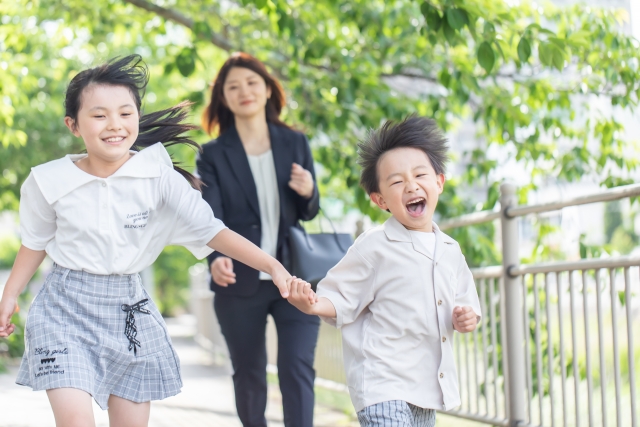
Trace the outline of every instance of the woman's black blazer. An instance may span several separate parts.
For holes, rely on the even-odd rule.
[[[203,197],[211,206],[215,216],[224,222],[227,227],[246,238],[259,247],[262,233],[259,205],[256,187],[244,148],[235,127],[231,127],[216,139],[203,145],[203,149],[196,162],[198,175],[205,185],[203,189]],[[289,187],[292,163],[297,163],[312,174],[315,183],[315,175],[312,155],[308,141],[302,133],[270,123],[268,125],[278,184],[280,203],[280,218],[276,258],[289,270],[291,265],[288,235],[290,226],[300,227],[299,220],[309,220],[314,218],[319,210],[319,194],[316,184],[311,199],[305,199]],[[259,272],[253,268],[234,260],[234,271],[236,275],[236,283],[223,288],[211,280],[210,287],[215,292],[226,295],[251,296],[257,292],[259,285]],[[209,266],[216,258],[224,255],[216,251],[208,256]]]

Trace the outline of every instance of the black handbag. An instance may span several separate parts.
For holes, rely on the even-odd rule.
[[[319,233],[309,234],[303,229],[294,226],[289,228],[289,240],[291,252],[292,268],[291,274],[302,279],[311,284],[315,292],[318,282],[324,278],[329,270],[337,264],[343,257],[353,242],[351,235],[342,233],[337,233],[333,224],[329,218],[320,210],[329,221],[334,233]]]

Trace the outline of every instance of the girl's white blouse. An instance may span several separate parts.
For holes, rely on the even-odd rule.
[[[173,169],[171,158],[162,144],[158,143],[135,154],[110,177],[102,178],[85,173],[73,163],[87,154],[71,155],[34,167],[21,188],[20,225],[22,244],[31,250],[45,250],[51,259],[61,266],[75,270],[81,270],[96,274],[135,274],[152,264],[166,245],[182,245],[200,259],[214,251],[206,245],[215,235],[226,227],[221,221],[215,218],[210,205],[203,200],[200,193],[192,188],[185,178]]]

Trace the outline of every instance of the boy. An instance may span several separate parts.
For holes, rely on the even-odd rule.
[[[448,410],[460,405],[452,343],[454,329],[463,333],[473,331],[480,319],[480,306],[473,278],[457,243],[438,229],[432,218],[445,181],[444,174],[448,148],[444,137],[433,120],[411,116],[399,123],[388,122],[380,129],[371,133],[359,146],[359,162],[362,167],[361,184],[373,202],[393,215],[385,223],[362,234],[344,257],[319,284],[316,298],[306,282],[294,280],[291,285],[289,301],[303,312],[317,316],[342,330],[344,360],[350,394],[361,426],[435,427],[435,410]]]

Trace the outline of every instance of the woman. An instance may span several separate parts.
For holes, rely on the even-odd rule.
[[[287,241],[289,227],[299,226],[299,220],[309,220],[315,217],[319,209],[319,200],[310,148],[305,136],[293,130],[278,118],[285,102],[285,96],[281,86],[267,71],[263,64],[246,53],[236,53],[225,62],[213,83],[210,102],[203,114],[203,127],[210,134],[218,130],[218,138],[204,145],[197,163],[198,173],[204,184],[203,197],[211,206],[216,216],[232,230],[245,237],[282,262],[286,268],[290,268],[290,250]],[[314,394],[313,389],[315,374],[313,363],[319,325],[319,318],[303,314],[281,297],[270,276],[215,252],[209,259],[212,279],[211,288],[215,293],[214,308],[231,356],[237,410],[244,427],[266,427],[265,413],[267,398],[265,329],[268,314],[272,314],[278,333],[278,374],[283,399],[284,421],[286,427],[311,427],[313,423]]]

